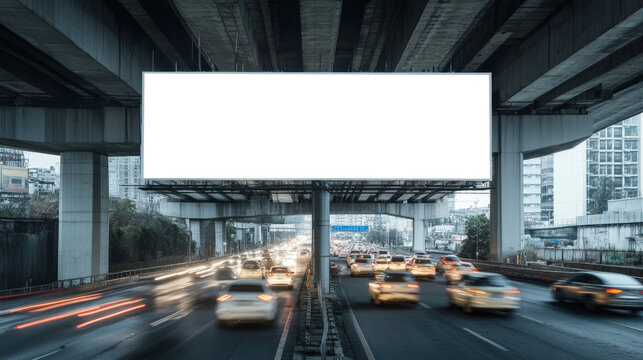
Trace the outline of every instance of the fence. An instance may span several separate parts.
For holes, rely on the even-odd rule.
[[[548,261],[573,262],[580,262],[604,264],[631,265],[643,265],[643,251],[637,251],[600,250],[570,249],[547,248],[535,249],[537,258]]]
[[[220,257],[197,261],[180,263],[129,270],[77,278],[61,280],[46,284],[26,287],[22,288],[9,289],[0,291],[0,299],[13,297],[23,295],[39,293],[87,285],[91,284],[97,287],[104,286],[115,280],[122,279],[130,279],[142,275],[153,274],[172,269],[187,268],[193,265],[199,264],[217,259],[221,260],[229,257],[228,255]]]

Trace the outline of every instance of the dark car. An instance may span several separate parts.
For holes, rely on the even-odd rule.
[[[333,262],[330,262],[330,273],[331,277],[337,277],[338,275],[338,265]]]
[[[551,288],[553,295],[555,299],[562,302],[568,300],[583,303],[587,310],[593,311],[599,308],[615,308],[629,310],[634,314],[643,309],[643,285],[639,281],[632,277],[624,274],[603,272],[580,272],[565,280],[559,281],[553,284]]]
[[[218,280],[233,280],[234,278],[234,273],[233,269],[227,266],[225,267],[219,268],[215,273],[215,279]]]

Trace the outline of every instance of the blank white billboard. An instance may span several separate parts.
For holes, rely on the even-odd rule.
[[[377,180],[489,180],[491,168],[491,145],[490,74],[451,74],[417,73],[392,74],[370,73],[346,74],[330,73],[143,73],[143,175],[147,179],[273,179],[328,180],[332,179]]]

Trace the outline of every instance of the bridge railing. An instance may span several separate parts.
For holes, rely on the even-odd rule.
[[[131,279],[138,276],[159,273],[164,271],[188,267],[205,263],[216,260],[221,260],[230,256],[230,255],[215,257],[207,259],[164,265],[135,269],[83,277],[60,280],[46,284],[4,290],[0,290],[0,300],[10,298],[26,295],[35,294],[54,291],[60,289],[67,289],[77,287],[83,287],[91,285],[98,287],[107,285],[117,280],[122,280]]]

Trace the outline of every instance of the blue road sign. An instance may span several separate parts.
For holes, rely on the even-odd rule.
[[[335,225],[331,226],[331,232],[368,232],[369,230],[369,226],[354,226],[338,225]]]

